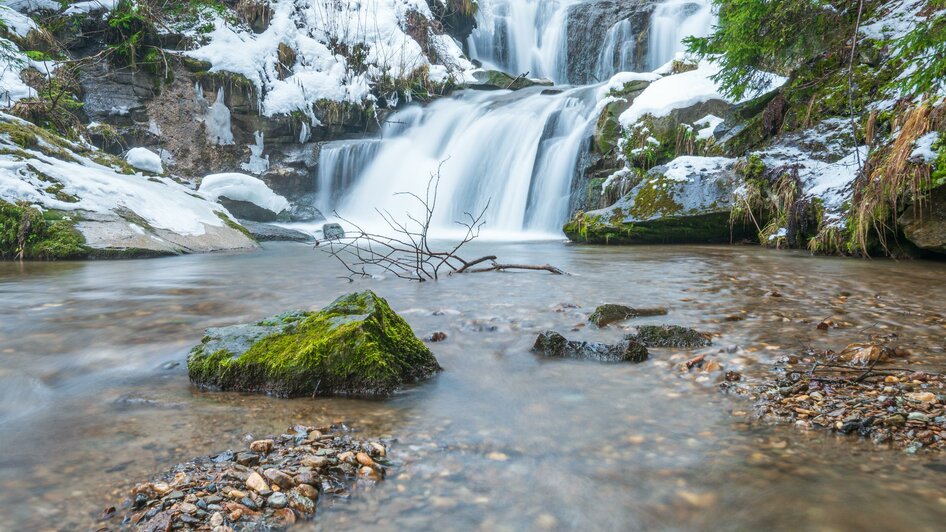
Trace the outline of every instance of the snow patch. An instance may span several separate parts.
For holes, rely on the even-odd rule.
[[[161,156],[143,147],[137,147],[129,150],[125,156],[125,160],[134,168],[155,174],[164,174]]]
[[[241,167],[248,172],[258,175],[265,173],[269,168],[269,157],[263,155],[264,147],[264,134],[259,131],[254,132],[255,144],[247,145],[251,153],[250,160],[246,163],[241,164]]]
[[[203,178],[198,191],[206,197],[215,201],[221,197],[225,197],[231,200],[249,202],[275,213],[279,213],[289,208],[289,203],[286,198],[275,193],[260,179],[248,175],[237,173],[212,174]]]
[[[663,173],[664,177],[669,180],[682,183],[692,182],[694,178],[699,178],[709,174],[720,173],[733,164],[734,160],[729,158],[719,157],[680,156],[665,165],[666,170]]]
[[[119,0],[90,0],[75,3],[69,6],[63,13],[67,15],[84,14],[103,11],[104,12],[109,12],[115,9],[119,3]]]
[[[938,153],[933,149],[933,145],[939,140],[940,134],[935,131],[926,134],[917,139],[914,143],[915,148],[911,153],[909,160],[914,163],[931,164],[937,159]]]
[[[724,122],[724,119],[711,114],[695,122],[694,125],[702,128],[697,131],[697,140],[707,140],[713,137],[716,128]]]

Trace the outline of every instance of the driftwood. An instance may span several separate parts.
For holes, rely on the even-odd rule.
[[[405,220],[398,220],[388,211],[375,209],[390,230],[390,235],[370,232],[353,222],[335,214],[355,231],[346,230],[345,237],[324,242],[320,247],[337,259],[350,273],[349,280],[356,276],[369,277],[374,271],[391,274],[399,278],[422,282],[439,279],[443,275],[517,270],[534,271],[544,271],[560,275],[565,273],[560,269],[548,264],[540,265],[499,263],[496,255],[489,255],[470,260],[462,258],[458,253],[462,247],[478,237],[485,222],[484,218],[490,201],[476,214],[464,213],[467,219],[455,222],[466,230],[460,241],[445,249],[432,248],[428,235],[437,204],[437,196],[440,180],[440,168],[430,176],[424,198],[411,192],[397,193],[415,199],[423,208],[424,215],[419,219],[408,213]]]

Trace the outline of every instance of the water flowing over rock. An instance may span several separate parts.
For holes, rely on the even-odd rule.
[[[194,348],[188,360],[188,371],[192,382],[199,386],[213,389],[262,392],[283,397],[325,395],[385,397],[402,387],[428,378],[441,369],[433,355],[414,334],[409,325],[388,306],[387,302],[370,291],[342,296],[318,312],[299,311],[286,313],[255,323],[208,330],[201,344]]]

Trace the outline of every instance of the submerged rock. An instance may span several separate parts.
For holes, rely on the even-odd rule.
[[[384,299],[369,291],[344,295],[317,312],[298,311],[286,313],[255,323],[208,330],[202,342],[192,350],[188,360],[190,381],[201,387],[214,389],[261,392],[283,397],[336,395],[384,398],[405,385],[426,379],[441,369],[435,357],[414,334],[409,324],[393,311]]]
[[[306,242],[314,240],[312,235],[297,230],[260,222],[256,222],[245,220],[240,220],[240,224],[255,238],[259,241],[283,241]]]
[[[643,362],[649,357],[646,347],[634,339],[626,339],[614,345],[595,342],[571,341],[555,331],[545,331],[538,336],[532,350],[550,358],[569,358],[587,360],[595,360],[605,362]]]
[[[611,323],[637,317],[654,316],[666,315],[668,311],[662,308],[636,309],[628,306],[617,304],[605,304],[597,307],[589,318],[590,321],[599,327],[605,326]]]
[[[659,348],[664,347],[693,348],[709,346],[711,343],[709,339],[701,333],[693,329],[675,325],[665,325],[661,326],[649,325],[639,326],[637,335],[627,335],[626,340],[636,341],[645,346]]]

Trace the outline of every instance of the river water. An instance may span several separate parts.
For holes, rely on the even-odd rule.
[[[131,485],[191,457],[244,447],[247,438],[283,430],[292,424],[347,423],[362,438],[389,438],[395,466],[378,486],[357,488],[348,500],[323,500],[314,528],[471,530],[616,529],[935,530],[946,521],[946,466],[942,457],[913,456],[838,437],[752,423],[751,405],[717,392],[715,375],[681,374],[676,364],[704,352],[731,369],[750,373],[805,345],[838,349],[872,331],[897,332],[917,364],[944,362],[944,327],[936,320],[946,296],[942,263],[846,260],[748,247],[584,247],[548,242],[477,244],[509,261],[556,264],[573,275],[555,276],[539,272],[470,274],[423,285],[395,279],[341,280],[342,268],[320,252],[299,244],[273,244],[256,253],[199,255],[142,261],[0,264],[0,530],[85,529]],[[421,336],[444,330],[449,339],[430,346],[446,370],[438,377],[383,402],[324,398],[283,400],[241,394],[199,392],[188,385],[184,357],[206,327],[258,319],[293,307],[317,308],[348,291],[370,288],[388,299]],[[539,359],[528,350],[537,333],[551,327],[579,339],[617,340],[625,331],[620,327],[599,330],[583,326],[593,306],[605,302],[668,307],[670,315],[626,323],[679,323],[715,334],[713,347],[696,351],[652,350],[651,360],[637,366]],[[843,316],[851,327],[820,332],[814,326],[827,315]],[[563,303],[581,306],[560,311]],[[725,321],[737,313],[744,321]]]

